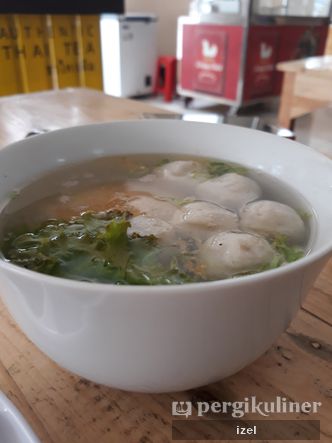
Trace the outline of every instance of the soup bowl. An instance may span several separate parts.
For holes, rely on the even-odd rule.
[[[310,253],[297,261],[274,270],[227,280],[168,286],[123,286],[73,281],[37,273],[0,260],[0,291],[4,301],[14,319],[33,343],[62,367],[95,382],[126,390],[145,392],[162,392],[189,389],[213,382],[235,373],[262,355],[288,326],[332,251],[332,205],[332,162],[313,150],[298,143],[260,132],[226,125],[216,125],[175,121],[156,121],[148,120],[79,126],[25,139],[0,150],[0,210],[6,205],[9,193],[62,166],[109,155],[141,153],[188,154],[216,158],[239,163],[249,168],[255,168],[283,181],[303,196],[316,214],[312,234]]]

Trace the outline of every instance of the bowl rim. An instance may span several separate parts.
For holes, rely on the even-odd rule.
[[[45,274],[24,268],[10,262],[0,255],[0,267],[4,269],[24,277],[52,284],[61,287],[75,288],[88,291],[92,290],[97,291],[108,292],[112,289],[121,292],[135,291],[154,292],[157,290],[161,292],[169,292],[178,291],[187,292],[189,288],[193,291],[202,289],[223,288],[239,286],[247,283],[251,284],[257,281],[267,281],[289,273],[292,273],[332,254],[332,242],[328,243],[316,251],[310,251],[308,254],[292,263],[288,263],[278,268],[259,272],[254,274],[224,279],[180,284],[156,285],[119,285],[112,283],[91,282],[69,279]],[[55,129],[47,133],[39,134],[27,140],[31,140],[36,137],[40,138],[48,138],[54,134],[79,130],[83,128],[89,129],[89,127],[104,127],[113,125],[134,124],[145,124],[155,122],[160,124],[185,125],[199,125],[206,126],[212,124],[201,122],[186,122],[178,120],[156,119],[142,120],[134,119],[132,120],[119,120],[107,122],[96,122],[85,124],[81,124],[64,128]],[[298,142],[283,139],[283,143],[298,145],[307,150],[310,154],[327,162],[331,162],[331,173],[332,171],[332,161],[326,156],[310,147]],[[278,138],[281,142],[280,137],[273,134],[228,124],[224,126],[233,127],[235,131],[253,134],[254,132],[262,138],[267,137]],[[2,151],[12,149],[13,146],[24,144],[27,139],[22,139],[4,146],[0,150],[0,156]]]

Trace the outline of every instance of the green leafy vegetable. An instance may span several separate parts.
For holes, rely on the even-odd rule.
[[[215,177],[228,173],[235,173],[243,175],[247,174],[247,170],[243,167],[236,165],[235,165],[220,161],[212,161],[208,163],[208,167],[207,168],[208,172],[211,177]]]
[[[304,252],[303,249],[298,246],[294,245],[289,245],[287,242],[287,237],[281,235],[276,237],[272,240],[272,245],[275,249],[283,258],[285,262],[292,262],[297,260],[304,256]]]
[[[218,177],[227,173],[235,173],[246,176],[247,172],[246,168],[233,164],[220,161],[208,161],[203,169],[199,169],[196,171],[192,172],[191,176],[194,178],[202,179],[209,179],[213,178]]]
[[[301,219],[305,222],[309,220],[312,216],[313,215],[309,212],[304,210],[298,210],[297,212]]]
[[[284,261],[282,257],[278,254],[276,255],[275,255],[269,264],[265,266],[263,270],[268,270],[275,269],[279,267],[283,264]]]
[[[170,163],[170,160],[166,158],[164,158],[160,160],[156,165],[158,167],[160,167],[166,164]]]
[[[20,266],[39,272],[56,276],[85,281],[121,284],[149,285],[160,284],[179,284],[202,280],[193,270],[192,258],[173,246],[160,246],[157,238],[153,236],[147,236],[143,237],[136,234],[128,235],[129,221],[130,214],[114,211],[97,213],[88,212],[78,217],[73,217],[68,221],[50,220],[31,232],[12,233],[6,237],[2,249],[6,259]]]
[[[144,165],[138,165],[128,171],[128,177],[131,178],[139,178],[149,173],[151,169]]]
[[[195,198],[193,197],[187,197],[180,199],[182,198],[168,197],[169,196],[165,197],[157,196],[156,198],[163,201],[167,201],[172,203],[176,206],[182,206],[191,203],[195,201]]]
[[[8,198],[11,200],[13,200],[17,198],[19,196],[20,192],[16,190],[13,191],[12,191],[8,194]]]

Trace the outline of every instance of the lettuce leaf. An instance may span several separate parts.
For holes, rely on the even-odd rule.
[[[85,213],[78,217],[73,217],[69,221],[57,220],[50,220],[32,231],[15,234],[11,233],[6,238],[2,247],[5,258],[13,263],[31,270],[56,276],[85,281],[121,284],[144,284],[148,285],[161,284],[181,284],[200,280],[200,276],[189,270],[189,263],[192,257],[188,257],[176,248],[172,246],[159,245],[158,239],[153,236],[140,236],[136,234],[128,235],[129,221],[130,214],[112,211],[105,213]]]
[[[220,176],[227,173],[236,173],[241,175],[245,175],[247,172],[246,168],[221,161],[212,161],[208,163],[207,170],[211,178],[215,177]]]
[[[284,261],[289,263],[297,260],[304,256],[304,250],[300,247],[296,245],[292,245],[288,244],[286,236],[280,235],[274,238],[272,242],[272,245],[279,254],[283,257]]]

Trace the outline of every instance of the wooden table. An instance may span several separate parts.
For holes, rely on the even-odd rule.
[[[332,56],[312,57],[295,61],[284,62],[277,64],[277,69],[283,72],[284,74],[278,120],[279,127],[291,128],[294,119],[303,115],[311,112],[318,108],[329,106],[332,102]]]
[[[330,25],[329,28],[326,42],[324,54],[327,55],[332,55],[332,25]]]
[[[4,306],[0,305],[0,387],[23,413],[43,443],[166,443],[171,441],[171,404],[173,400],[184,401],[194,399],[229,401],[238,401],[256,394],[258,401],[271,401],[278,395],[294,401],[321,401],[323,405],[318,415],[302,416],[298,418],[319,419],[321,424],[321,443],[332,442],[332,261],[330,261],[318,279],[305,304],[290,327],[266,353],[254,363],[237,374],[213,385],[190,391],[171,394],[155,395],[128,393],[95,384],[67,372],[59,367],[38,350],[23,334],[11,318]],[[21,138],[33,127],[50,128],[89,122],[141,117],[143,112],[154,112],[152,108],[143,103],[106,97],[99,93],[87,90],[73,90],[37,94],[0,99],[0,146]],[[289,415],[282,417],[277,418],[295,418]]]

